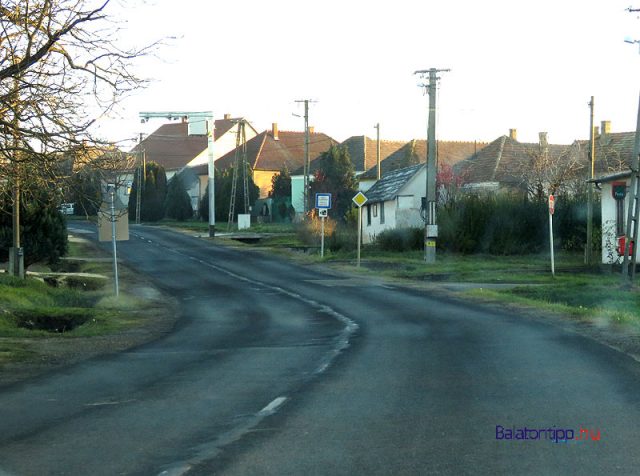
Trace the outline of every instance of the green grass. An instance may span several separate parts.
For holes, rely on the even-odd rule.
[[[33,277],[21,280],[5,274],[0,274],[0,338],[15,338],[51,336],[51,332],[36,327],[46,327],[49,322],[67,321],[81,324],[73,329],[57,335],[70,338],[102,335],[130,327],[141,318],[139,313],[150,305],[146,302],[123,293],[116,300],[109,285],[110,280],[97,277],[74,276],[65,278],[66,286],[53,287]],[[90,260],[100,253],[94,244],[84,242],[70,242],[69,259],[65,260],[57,267],[57,272],[92,273],[108,275],[112,272],[111,263]],[[128,272],[123,269],[121,274],[126,277]],[[19,357],[20,352],[10,354]],[[8,352],[3,358],[8,359]]]

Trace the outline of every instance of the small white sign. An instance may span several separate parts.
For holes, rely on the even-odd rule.
[[[318,208],[318,216],[322,218],[324,218],[328,217],[328,209],[324,208],[320,208],[319,210]]]

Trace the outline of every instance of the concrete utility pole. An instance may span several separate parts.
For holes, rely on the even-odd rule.
[[[304,208],[305,215],[310,209],[310,204],[309,189],[310,185],[309,176],[310,163],[309,158],[309,102],[312,100],[306,99],[302,100],[296,100],[297,103],[304,103],[305,112],[304,113],[304,130],[305,134],[304,147],[304,164],[303,168],[304,180],[304,190],[303,194]]]
[[[376,151],[377,169],[377,180],[381,180],[381,164],[380,143],[380,123],[377,123],[375,127],[377,131],[376,137],[377,145]],[[365,167],[366,169],[366,165],[365,163]]]
[[[585,260],[585,264],[589,265],[593,265],[593,245],[592,241],[593,231],[593,189],[594,185],[591,181],[586,184],[588,188],[587,219],[587,234]],[[589,179],[592,180],[595,178],[595,148],[594,113],[594,98],[592,95],[589,103],[590,111],[590,150],[589,154],[590,162],[590,170]]]
[[[632,172],[627,214],[625,249],[624,254],[622,270],[623,280],[632,284],[635,276],[638,236],[638,227],[640,215],[640,157],[640,99],[639,101],[637,122],[631,167]],[[631,249],[630,242],[633,242],[633,249]]]
[[[139,118],[144,122],[151,118],[165,118],[170,119],[185,117],[189,119],[194,119],[208,122],[207,133],[208,164],[209,214],[209,237],[215,237],[215,187],[214,176],[215,172],[213,148],[215,123],[212,112],[208,111],[193,112],[189,111],[165,111],[163,112],[139,112]]]
[[[637,263],[636,258],[638,255],[638,227],[640,219],[640,131],[640,99],[639,101],[634,146],[630,167],[632,173],[629,193],[625,239],[624,253],[622,269],[623,280],[632,285],[635,276]],[[625,39],[625,42],[633,44],[640,44],[640,40],[635,40]],[[627,11],[635,12],[640,10],[629,7]]]
[[[428,144],[426,162],[426,189],[425,193],[426,199],[422,211],[422,217],[425,222],[424,253],[424,258],[426,263],[435,263],[436,259],[436,241],[438,233],[436,217],[436,204],[437,200],[436,191],[437,157],[436,130],[436,104],[437,84],[438,78],[437,73],[442,72],[449,72],[449,69],[440,69],[432,68],[427,70],[418,70],[413,74],[419,74],[423,79],[428,72],[429,81],[428,85],[423,85],[426,89],[429,95],[428,134]]]
[[[135,223],[140,225],[141,219],[141,198],[143,190],[143,181],[146,181],[146,171],[144,165],[144,152],[142,148],[143,133],[139,133],[139,148],[138,153],[140,159],[137,174],[136,206],[136,216]]]

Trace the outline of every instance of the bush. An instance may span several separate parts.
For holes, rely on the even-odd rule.
[[[424,245],[423,246],[424,228],[416,228],[392,229],[385,230],[376,236],[375,244],[383,251],[389,251],[402,252],[422,249]]]
[[[464,253],[487,253],[497,255],[507,255],[537,253],[547,248],[549,241],[548,206],[545,200],[531,200],[521,197],[506,195],[494,195],[482,196],[466,195],[446,204],[438,208],[439,236],[438,247],[443,250]],[[554,236],[557,246],[569,251],[583,250],[586,239],[586,201],[581,197],[563,197],[558,200],[554,217]],[[600,225],[600,208],[597,202],[594,206],[594,243],[596,243]]]

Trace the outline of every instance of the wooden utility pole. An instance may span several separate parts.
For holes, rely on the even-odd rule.
[[[590,167],[589,178],[590,180],[587,184],[588,201],[587,206],[587,233],[585,259],[585,264],[589,265],[593,265],[593,245],[592,241],[593,233],[593,189],[594,185],[591,181],[595,178],[595,142],[594,119],[594,98],[592,95],[589,103],[590,111],[590,153],[589,151]]]
[[[426,162],[426,189],[425,194],[426,198],[424,206],[422,210],[422,217],[425,223],[424,244],[424,258],[426,263],[435,263],[436,259],[436,241],[438,234],[438,230],[436,218],[436,205],[437,201],[436,188],[437,160],[436,131],[436,106],[437,84],[438,78],[437,73],[451,71],[448,69],[440,69],[432,68],[427,70],[418,70],[413,74],[419,74],[422,78],[428,73],[429,83],[421,86],[426,87],[429,97],[428,130],[428,142]]]

